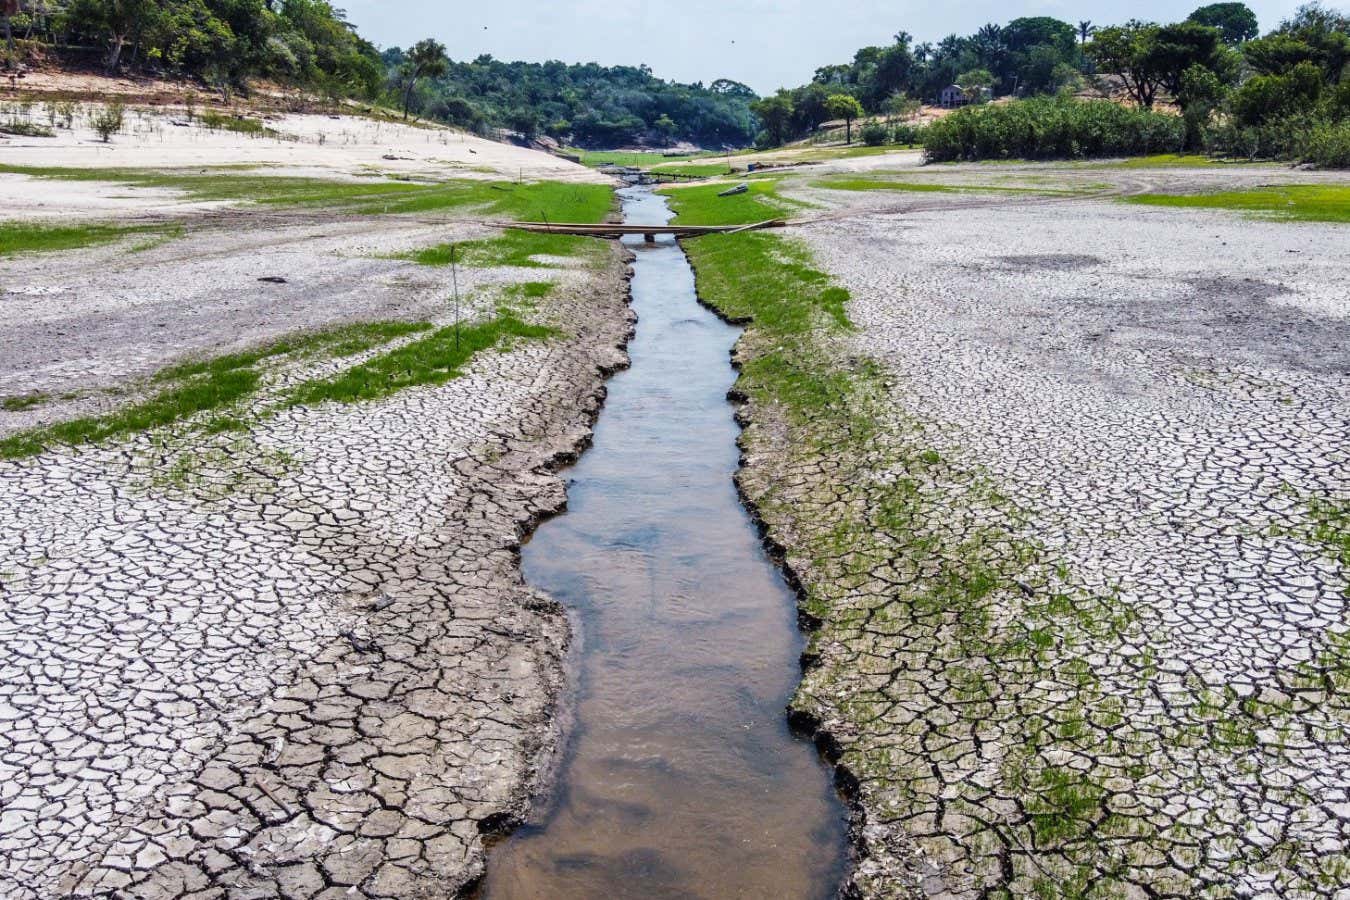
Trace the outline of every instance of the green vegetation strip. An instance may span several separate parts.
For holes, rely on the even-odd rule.
[[[605,257],[604,243],[598,239],[574,235],[529,232],[516,229],[508,229],[499,237],[439,245],[402,255],[422,265],[431,266],[445,266],[451,263],[451,252],[454,248],[454,262],[460,265],[480,268],[505,267],[546,268],[549,263],[537,261],[536,257],[584,258],[592,264],[599,264]]]
[[[621,166],[643,168],[668,164],[677,164],[685,160],[691,160],[716,154],[707,152],[671,157],[660,151],[597,151],[574,148],[568,148],[564,152],[578,157],[583,165],[592,167]]]
[[[104,181],[181,191],[197,201],[253,202],[287,206],[335,206],[359,213],[421,213],[470,207],[480,207],[484,214],[523,220],[547,220],[590,223],[603,221],[613,205],[613,190],[605,185],[541,182],[521,183],[462,180],[432,183],[396,181],[349,182],[226,171],[154,171],[127,169],[85,169],[0,165],[0,173],[76,181]]]
[[[779,196],[777,192],[778,179],[765,179],[750,182],[746,193],[722,197],[718,195],[731,186],[725,183],[684,187],[665,188],[660,191],[669,197],[677,214],[672,223],[679,225],[725,225],[750,224],[781,217],[804,205]]]
[[[1329,222],[1350,222],[1350,185],[1307,185],[1269,186],[1249,190],[1188,195],[1147,194],[1127,198],[1129,202],[1154,206],[1225,209],[1284,219]]]
[[[20,432],[0,441],[0,458],[19,458],[35,455],[56,444],[78,445],[98,442],[180,422],[198,414],[223,410],[255,394],[262,376],[255,366],[266,359],[291,354],[345,356],[362,352],[400,336],[431,328],[425,323],[379,322],[353,325],[277,341],[256,349],[206,360],[188,362],[163,370],[154,377],[153,383],[170,384],[146,400],[105,415],[81,418]],[[238,423],[225,416],[207,424],[208,430],[225,430]]]
[[[459,375],[461,367],[478,351],[509,343],[516,338],[542,339],[555,334],[551,328],[528,324],[508,313],[488,321],[457,328],[452,326],[440,329],[427,337],[378,356],[334,378],[309,381],[298,387],[289,400],[290,405],[309,405],[330,401],[346,403],[378,399],[412,386],[443,383]]]
[[[949,184],[930,182],[905,182],[863,178],[835,178],[816,181],[813,186],[836,190],[857,191],[887,191],[929,193],[974,193],[981,192],[1056,195],[1065,195],[1083,193],[1081,189],[1020,187],[974,184]]]
[[[0,257],[11,256],[23,253],[58,251],[93,246],[114,241],[132,234],[145,232],[145,228],[93,224],[81,225],[55,226],[18,222],[0,223]]]

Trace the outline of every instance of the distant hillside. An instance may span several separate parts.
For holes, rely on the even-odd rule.
[[[412,104],[414,112],[472,129],[493,127],[513,129],[531,138],[543,134],[584,147],[607,148],[641,144],[660,146],[683,141],[710,147],[741,147],[750,144],[758,126],[749,106],[757,95],[744,84],[722,79],[708,85],[675,83],[657,78],[649,68],[587,64],[503,62],[486,55],[469,62],[450,62],[447,75],[419,82]],[[382,54],[392,78],[405,65],[405,52],[395,47]]]

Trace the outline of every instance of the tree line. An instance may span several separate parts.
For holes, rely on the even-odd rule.
[[[1018,18],[1005,25],[988,24],[966,37],[951,35],[935,44],[915,44],[909,33],[899,32],[890,46],[859,49],[850,63],[822,67],[809,84],[780,91],[751,105],[762,123],[761,144],[778,144],[813,131],[824,121],[868,114],[909,114],[923,101],[934,102],[943,86],[956,83],[975,104],[996,97],[1021,98],[1073,93],[1090,81],[1123,95],[1137,107],[1147,111],[1164,101],[1182,114],[1178,136],[1184,149],[1272,156],[1308,155],[1297,147],[1317,135],[1329,141],[1350,117],[1350,18],[1313,2],[1262,37],[1256,15],[1242,2],[1223,2],[1200,7],[1183,21],[1163,24],[1136,20],[1101,28],[1088,21],[1070,23],[1047,17]],[[1059,122],[1154,123],[1147,117],[1114,116],[1104,112],[1076,115],[1059,106],[1042,104],[1033,108]],[[984,116],[988,123],[1033,125],[1028,111]],[[840,117],[848,98],[859,109]]]
[[[485,55],[471,61],[449,61],[441,44],[429,38],[406,50],[396,47],[379,53],[327,0],[0,0],[4,64],[53,55],[68,59],[93,58],[109,74],[128,71],[193,78],[220,90],[247,90],[250,80],[265,79],[331,96],[387,101],[417,114],[475,130],[510,129],[530,138],[545,134],[590,148],[638,143],[662,145],[684,140],[707,146],[745,147],[759,127],[749,107],[757,95],[746,85],[723,79],[708,84],[682,84],[657,78],[647,67],[504,62]]]
[[[284,84],[321,90],[331,95],[376,95],[383,90],[386,73],[375,46],[361,38],[338,10],[325,0],[16,0],[10,0],[4,23],[9,60],[25,53],[51,51],[67,56],[93,54],[109,74],[127,70],[191,77],[220,89],[243,88],[251,78],[269,78]]]
[[[723,78],[708,84],[684,84],[659,79],[647,66],[603,66],[596,64],[505,62],[484,54],[471,61],[444,60],[444,48],[430,39],[405,50],[395,47],[382,53],[391,83],[406,110],[471,129],[507,128],[529,138],[545,135],[580,146],[609,148],[640,143],[661,146],[684,140],[704,146],[742,147],[749,143],[758,126],[749,106],[757,95],[748,86]],[[444,64],[427,66],[427,60],[439,55]]]

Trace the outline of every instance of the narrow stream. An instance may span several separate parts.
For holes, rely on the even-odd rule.
[[[824,898],[836,894],[846,857],[844,811],[812,746],[790,735],[783,710],[797,677],[801,638],[796,628],[793,596],[763,549],[734,489],[738,430],[726,394],[735,378],[728,354],[740,330],[726,325],[696,302],[693,274],[679,246],[664,237],[655,246],[635,242],[634,306],[639,318],[629,369],[613,377],[591,447],[570,473],[569,512],[543,525],[522,552],[526,578],[575,611],[581,644],[575,717],[550,806],[491,852],[483,895],[489,898],[700,897]],[[641,187],[622,190],[626,222],[661,225],[671,218],[664,199]]]

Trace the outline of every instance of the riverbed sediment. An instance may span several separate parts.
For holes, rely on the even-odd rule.
[[[811,350],[852,385],[809,416],[747,396],[742,487],[800,586],[805,620],[816,625],[793,715],[817,736],[854,803],[853,838],[859,861],[847,890],[866,897],[1132,895],[1191,897],[1212,890],[1272,896],[1340,896],[1348,858],[1344,657],[1347,572],[1328,536],[1350,495],[1344,437],[1349,432],[1343,259],[1327,252],[1344,226],[1251,219],[1227,213],[1136,209],[1109,198],[1030,202],[996,196],[906,199],[903,189],[858,197],[784,182],[785,195],[850,208],[787,233],[849,296],[853,332],[822,336]],[[779,349],[752,324],[737,352],[744,364]],[[924,177],[960,182],[973,167]],[[1047,167],[1029,167],[1027,178],[1050,178]]]
[[[603,377],[622,365],[631,322],[623,251],[607,248],[604,263],[469,273],[464,317],[482,316],[511,284],[547,277],[556,285],[530,315],[557,328],[553,336],[478,354],[459,378],[352,405],[295,406],[250,418],[248,427],[211,436],[151,434],[0,463],[0,632],[3,636],[0,755],[4,814],[0,829],[0,891],[13,898],[121,894],[145,897],[216,895],[405,897],[452,892],[482,873],[484,836],[525,815],[538,773],[552,754],[569,627],[563,610],[520,580],[518,547],[534,524],[566,503],[557,469],[583,448],[604,395]],[[346,315],[412,315],[444,326],[452,316],[440,273],[400,311],[397,280]],[[267,374],[256,404],[265,406],[301,379],[339,372],[386,348],[338,359],[310,358]],[[313,283],[263,307],[282,329],[297,316],[342,321]],[[91,323],[105,330],[118,315],[137,320],[108,294],[112,309],[91,311]],[[209,311],[224,341],[232,340],[230,304]],[[306,281],[322,270],[323,250],[312,260],[295,251]],[[367,259],[349,264],[394,270],[410,264]],[[127,342],[108,341],[111,373]],[[257,328],[246,303],[233,319]],[[95,353],[68,364],[99,366]]]

